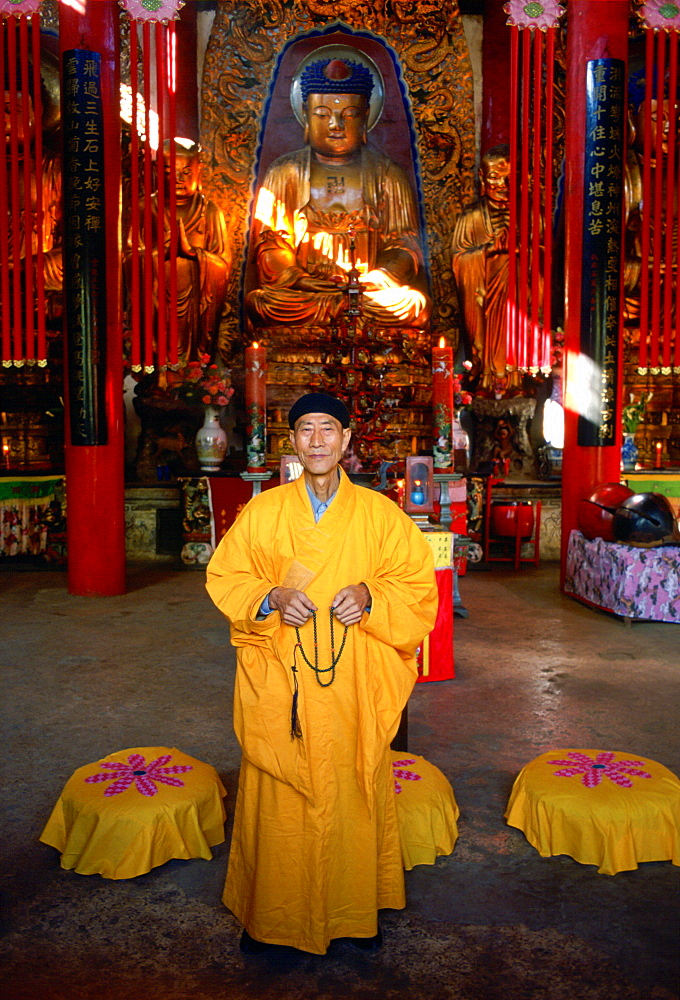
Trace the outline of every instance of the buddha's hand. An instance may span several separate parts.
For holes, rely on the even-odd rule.
[[[177,257],[188,259],[195,259],[197,255],[195,250],[190,243],[182,220],[178,218],[177,223],[177,250],[176,248]]]
[[[360,276],[359,280],[365,287],[365,291],[374,291],[391,289],[400,287],[400,283],[385,270],[376,268],[367,272]]]
[[[336,280],[330,279],[318,278],[304,272],[297,279],[293,287],[299,290],[314,292],[318,293],[338,291],[340,288],[340,284],[343,280],[341,276]]]

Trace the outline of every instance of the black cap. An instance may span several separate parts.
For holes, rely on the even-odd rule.
[[[323,413],[332,416],[340,423],[343,428],[348,428],[350,423],[349,413],[344,403],[340,400],[325,393],[313,392],[304,395],[295,402],[289,412],[288,420],[290,429],[294,429],[297,420],[304,415],[312,413]]]

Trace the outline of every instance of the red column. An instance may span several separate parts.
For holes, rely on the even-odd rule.
[[[102,90],[103,107],[109,109],[104,122],[106,259],[107,335],[105,388],[108,443],[103,445],[71,445],[68,417],[65,430],[65,461],[67,508],[68,588],[70,593],[86,596],[121,594],[125,592],[124,457],[124,433],[120,275],[119,203],[121,150],[119,104],[119,7],[115,0],[87,0],[83,14],[68,4],[60,4],[60,52],[82,47],[101,54]],[[69,324],[65,322],[65,352],[70,351]],[[65,410],[69,410],[67,395]]]
[[[629,0],[570,0],[568,7],[566,117],[565,270],[565,443],[563,455],[561,547],[561,578],[564,582],[567,545],[571,530],[577,527],[578,503],[590,494],[595,486],[604,482],[618,482],[620,477],[620,411],[622,344],[619,336],[619,379],[615,445],[603,447],[580,446],[577,441],[578,413],[570,407],[570,401],[578,395],[577,372],[580,347],[580,326],[582,263],[582,242],[586,103],[585,99],[586,65],[589,60],[605,57],[628,61]]]

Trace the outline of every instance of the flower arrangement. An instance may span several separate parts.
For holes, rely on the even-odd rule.
[[[623,429],[625,433],[634,434],[638,427],[639,423],[643,420],[648,402],[649,402],[654,394],[651,390],[645,397],[644,393],[636,403],[634,393],[630,393],[630,402],[622,407],[622,419]]]
[[[234,391],[230,384],[229,371],[212,362],[209,355],[201,355],[198,361],[189,361],[186,365],[168,369],[166,373],[166,384],[168,392],[175,398],[190,405],[204,404],[220,407],[228,404]]]
[[[453,374],[453,400],[455,409],[457,410],[462,406],[469,405],[472,401],[473,397],[471,393],[464,391],[463,392],[461,379],[457,375]]]

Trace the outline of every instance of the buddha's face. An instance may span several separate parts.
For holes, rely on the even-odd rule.
[[[670,101],[666,99],[659,103],[655,98],[650,101],[650,137],[652,158],[656,155],[656,145],[659,128],[661,132],[661,150],[664,155],[668,155],[668,148],[670,131],[671,105]],[[646,125],[646,115],[645,104],[643,103],[634,119],[636,131],[636,146],[641,152],[644,148],[644,137]],[[680,109],[676,104],[676,125],[680,114]]]
[[[481,192],[491,203],[500,207],[506,205],[509,199],[509,186],[510,162],[504,158],[490,160],[483,160],[480,171]]]
[[[368,108],[365,96],[356,94],[309,94],[305,108],[307,124],[305,137],[313,150],[321,159],[344,160],[356,155],[366,140]]]
[[[188,155],[177,152],[175,159],[175,188],[177,204],[183,204],[190,200],[198,190],[200,175],[200,161],[198,155]],[[166,153],[164,160],[165,184],[166,194],[169,194],[170,186],[170,164],[169,157]]]
[[[17,92],[16,97],[16,125],[15,134],[18,145],[22,147],[25,139],[24,128],[23,103],[24,99],[21,92]],[[5,106],[5,129],[6,145],[9,146],[12,132],[11,109],[11,96],[9,91],[5,91],[4,108]],[[28,105],[28,125],[32,130],[34,123],[33,99],[29,96],[27,99]]]

